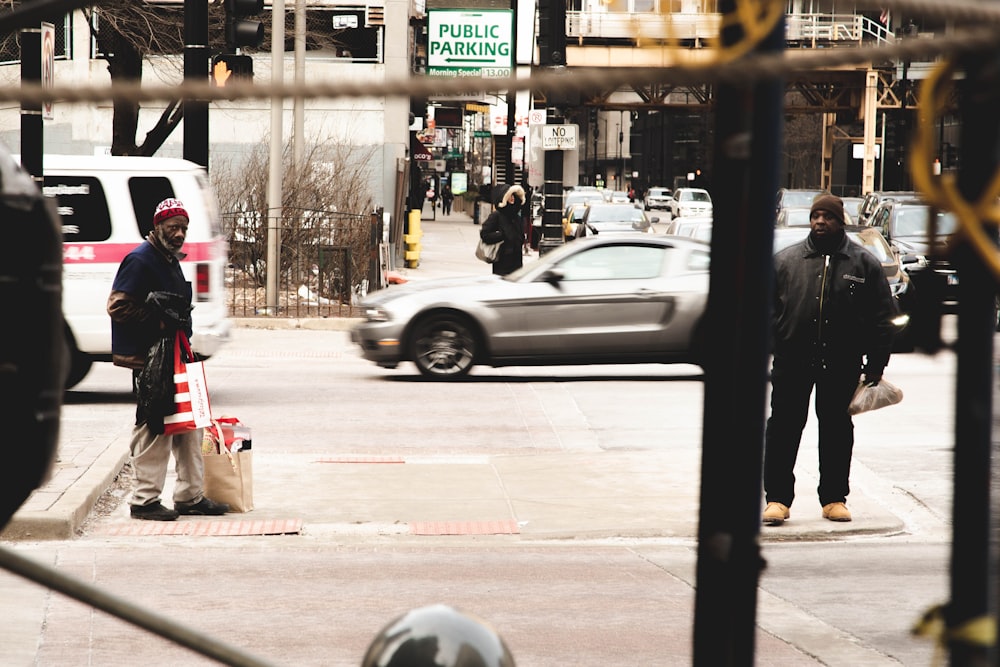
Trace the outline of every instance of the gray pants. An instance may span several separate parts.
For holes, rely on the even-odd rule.
[[[147,424],[134,427],[130,446],[134,485],[131,505],[143,506],[159,501],[164,487],[170,457],[173,453],[177,478],[173,493],[173,501],[187,503],[198,502],[203,498],[204,464],[201,451],[203,430],[199,429],[175,435],[152,435]]]

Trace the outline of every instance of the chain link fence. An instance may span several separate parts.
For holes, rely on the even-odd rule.
[[[286,208],[280,218],[264,218],[256,211],[223,214],[224,229],[229,242],[229,263],[226,275],[228,314],[233,317],[353,317],[359,314],[357,303],[367,292],[384,287],[385,253],[382,210],[361,214]],[[277,288],[272,296],[267,294],[268,276],[271,270],[277,270]],[[277,268],[268,265],[268,256],[272,235],[277,252]]]

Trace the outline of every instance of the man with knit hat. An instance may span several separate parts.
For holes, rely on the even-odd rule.
[[[113,363],[133,370],[133,388],[146,362],[149,350],[162,338],[180,329],[191,337],[192,286],[182,273],[179,261],[185,256],[182,250],[189,224],[188,213],[180,199],[169,198],[162,201],[155,209],[152,229],[143,243],[128,253],[119,266],[106,307],[112,321],[112,341]],[[228,505],[212,501],[203,495],[204,467],[201,450],[202,430],[198,429],[174,435],[164,435],[162,422],[156,424],[138,412],[130,446],[134,486],[129,508],[132,518],[161,521],[177,520],[179,514],[202,515],[221,515],[229,510]],[[173,491],[174,509],[165,508],[160,501],[171,453],[176,460],[177,482]],[[165,294],[171,301],[169,309],[158,308],[156,304]]]
[[[794,495],[794,468],[803,429],[807,421],[810,397],[815,386],[815,408],[819,430],[819,485],[817,490],[823,517],[832,521],[852,521],[846,502],[854,438],[852,418],[846,410],[862,376],[870,385],[877,385],[889,360],[893,331],[891,320],[896,309],[881,265],[872,254],[846,237],[842,200],[826,193],[815,198],[810,213],[810,234],[802,241],[775,254],[771,412],[766,426],[764,459],[765,525],[779,525],[789,518]]]

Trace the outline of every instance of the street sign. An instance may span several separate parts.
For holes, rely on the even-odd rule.
[[[458,77],[462,76],[498,78],[511,76],[513,64],[513,11],[508,9],[461,10],[457,9],[430,9],[427,14],[428,30],[427,73],[432,76]]]
[[[46,88],[52,88],[54,83],[55,32],[53,23],[41,22],[41,29],[41,85]],[[42,103],[42,116],[44,120],[54,120],[53,103],[50,99]]]
[[[577,142],[578,126],[574,124],[556,124],[552,125],[537,126],[541,128],[542,146],[543,150],[572,150],[577,148]]]

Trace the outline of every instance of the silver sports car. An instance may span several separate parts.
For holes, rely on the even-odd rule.
[[[362,303],[367,320],[351,330],[351,340],[359,345],[365,358],[389,369],[404,361],[413,361],[423,375],[441,379],[465,376],[476,363],[493,366],[679,362],[697,363],[696,332],[705,309],[709,282],[709,245],[696,240],[638,234],[633,237],[588,236],[560,246],[508,276],[468,276],[394,285],[369,295]]]

